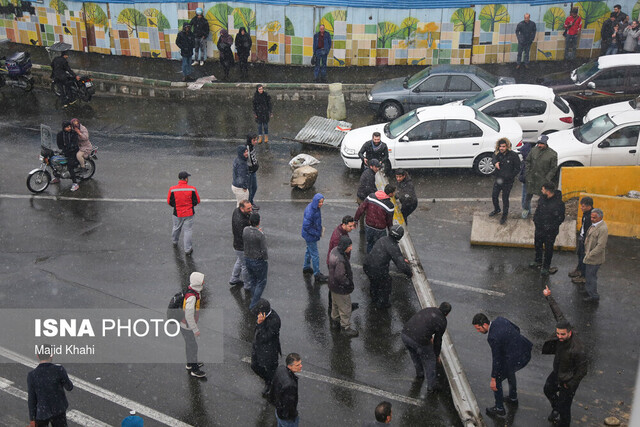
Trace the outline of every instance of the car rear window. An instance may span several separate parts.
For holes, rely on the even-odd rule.
[[[475,117],[477,120],[491,128],[497,132],[501,131],[500,130],[500,125],[498,121],[492,117],[489,116],[480,111],[476,110],[475,111]]]
[[[490,102],[491,102],[495,99],[493,89],[491,89],[481,92],[474,96],[463,101],[463,105],[471,107],[475,109],[479,109]]]
[[[567,114],[570,112],[570,109],[566,102],[561,97],[557,96],[555,96],[554,101],[554,105],[564,113]]]

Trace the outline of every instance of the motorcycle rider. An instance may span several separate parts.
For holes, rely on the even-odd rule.
[[[77,76],[70,67],[67,60],[69,56],[69,52],[64,50],[59,57],[54,58],[51,64],[52,70],[51,77],[61,90],[62,96],[63,107],[67,107],[72,102],[71,95],[72,91],[71,86],[73,84],[73,80],[79,80],[81,76]]]
[[[73,129],[72,122],[66,121],[62,125],[62,130],[57,135],[57,147],[61,150],[67,161],[67,167],[73,183],[70,191],[75,191],[79,189],[75,172],[75,168],[78,161],[76,155],[79,149],[78,142],[78,134]],[[57,177],[51,182],[54,183],[59,182],[59,178]]]

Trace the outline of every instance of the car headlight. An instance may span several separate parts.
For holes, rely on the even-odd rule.
[[[353,155],[357,153],[356,152],[355,149],[347,148],[346,148],[343,150],[345,154],[349,155]]]
[[[373,101],[373,95],[372,97],[371,93],[367,93],[367,98],[369,102]]]

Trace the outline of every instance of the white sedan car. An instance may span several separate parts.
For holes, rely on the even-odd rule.
[[[609,104],[593,108],[585,115],[583,119],[583,123],[587,123],[595,118],[608,113],[617,113],[619,112],[640,109],[640,97],[639,97],[632,100]]]
[[[489,175],[495,170],[491,160],[498,138],[509,138],[514,148],[522,146],[522,129],[513,119],[495,119],[467,106],[444,105],[418,108],[386,124],[379,124],[351,130],[342,140],[341,155],[346,166],[353,169],[359,169],[361,165],[358,153],[364,143],[371,140],[373,132],[380,132],[382,141],[387,144],[389,151],[389,158],[393,168],[472,168],[481,175]]]
[[[639,155],[640,113],[639,109],[614,113],[609,113],[598,117],[581,126],[571,130],[562,131],[549,135],[549,147],[553,148],[558,154],[558,166],[622,166],[639,165]]]
[[[482,92],[463,101],[457,101],[451,104],[469,106],[495,118],[512,118],[520,125],[523,131],[523,141],[528,142],[535,142],[540,135],[547,134],[560,130],[573,128],[574,114],[566,100],[554,94],[553,90],[545,86],[526,84],[513,84],[496,87]]]

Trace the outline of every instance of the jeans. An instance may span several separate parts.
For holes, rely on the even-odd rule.
[[[618,48],[617,44],[612,43],[607,49],[605,53],[605,55],[614,55],[618,53]]]
[[[257,131],[258,135],[268,135],[269,132],[268,127],[268,122],[258,122],[257,125]]]
[[[77,178],[75,173],[75,169],[78,163],[77,156],[76,158],[76,153],[74,153],[64,157],[67,159],[67,168],[71,179],[73,183],[77,183]]]
[[[558,228],[549,230],[536,226],[535,229],[534,241],[535,255],[535,262],[544,264],[541,266],[547,270],[550,268],[553,255],[553,251],[555,240],[559,232]],[[543,258],[543,245],[544,247],[544,261]]]
[[[180,330],[185,342],[186,352],[186,356],[187,364],[192,368],[198,369],[197,363],[199,361],[197,360],[198,346],[195,336],[194,332],[189,329],[185,329],[181,327]]]
[[[253,294],[249,308],[250,310],[255,307],[263,292],[267,282],[268,264],[267,260],[259,259],[245,258],[245,262],[247,270],[247,276],[250,288]]]
[[[527,194],[526,185],[527,184],[523,184],[522,206],[523,210],[531,211],[531,201],[533,197],[533,194]]]
[[[248,187],[249,195],[249,201],[253,206],[254,202],[254,197],[258,189],[256,172],[250,172],[249,175],[249,189]]]
[[[184,77],[186,77],[190,75],[193,71],[191,64],[191,56],[182,56],[182,72]]]
[[[421,345],[403,333],[401,335],[402,340],[410,355],[415,368],[417,377],[424,377],[426,375],[428,389],[433,390],[436,385],[436,357],[433,346],[430,342],[425,345]]]
[[[367,244],[366,251],[367,254],[370,253],[376,241],[387,234],[386,229],[380,230],[365,225],[365,235]]]
[[[567,389],[558,382],[558,377],[556,372],[552,372],[548,377],[544,386],[544,393],[551,404],[552,408],[560,413],[560,420],[557,425],[560,427],[566,427],[570,426],[571,416],[571,407],[573,398],[575,394],[575,390]]]
[[[585,264],[585,279],[586,277],[585,289],[589,296],[590,297],[596,299],[600,299],[599,295],[597,291],[597,273],[601,265],[595,265]]]
[[[244,253],[242,250],[234,250],[236,257],[236,259],[229,282],[232,283],[242,281],[246,282],[247,276],[247,270],[245,262]]]
[[[316,62],[314,70],[314,78],[317,79],[321,76],[321,77],[326,78],[327,76],[327,58],[328,54],[322,54],[318,53],[314,56],[316,57]]]
[[[279,418],[278,417],[277,413],[276,411],[277,427],[298,427],[299,423],[299,417],[296,417],[296,419],[291,421],[289,420],[283,420]]]
[[[577,43],[578,41],[578,35],[567,35],[565,41],[565,60],[571,60],[575,59]]]
[[[178,242],[181,230],[184,228],[184,248],[185,252],[189,252],[192,248],[192,238],[193,216],[183,217],[178,217],[174,215],[173,218],[172,241],[176,245]]]
[[[320,274],[319,260],[319,256],[317,244],[317,241],[311,242],[306,241],[307,246],[304,259],[303,270],[312,266],[314,275]]]
[[[496,378],[496,385],[497,391],[494,392],[495,402],[495,406],[499,408],[504,408],[503,383],[505,379],[508,381],[509,387],[509,397],[513,400],[517,399],[517,391],[516,376],[515,372],[508,373],[506,378]]]
[[[493,184],[492,199],[495,211],[500,211],[500,207],[498,198],[501,191],[502,193],[502,197],[503,207],[502,211],[503,215],[507,215],[509,211],[509,198],[511,189],[513,185],[513,181],[499,183],[497,179]]]
[[[524,64],[528,64],[529,62],[530,50],[531,44],[525,45],[519,42],[518,46],[517,59],[517,63],[518,65],[522,63],[523,61],[521,60],[524,53]]]
[[[195,41],[194,56],[194,60],[204,61],[206,60],[207,42],[206,38],[195,37]]]
[[[53,427],[68,427],[66,416],[66,412],[61,414],[60,414],[45,420],[36,420],[36,427],[46,427],[50,425]]]

